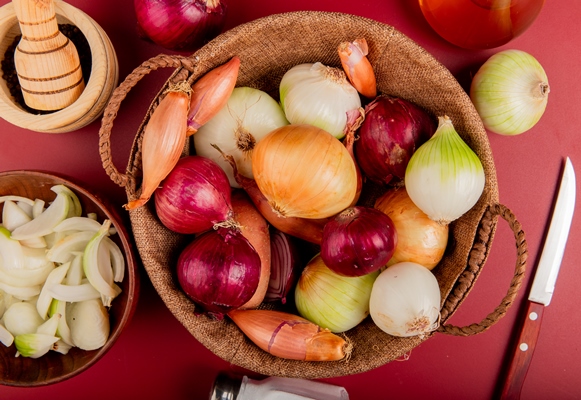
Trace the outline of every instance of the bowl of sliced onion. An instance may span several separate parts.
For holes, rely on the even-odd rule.
[[[134,313],[139,289],[139,277],[132,243],[128,233],[115,209],[89,191],[67,179],[45,172],[21,170],[0,173],[0,296],[0,385],[32,387],[57,383],[77,375],[97,362],[114,344]]]

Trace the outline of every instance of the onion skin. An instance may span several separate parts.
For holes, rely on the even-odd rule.
[[[375,98],[377,94],[376,79],[373,69],[367,57],[368,53],[368,46],[364,37],[350,42],[341,42],[338,48],[338,52],[342,65],[347,77],[351,83],[357,90],[362,95],[370,99]]]
[[[231,58],[228,62],[211,70],[193,84],[188,115],[188,122],[187,135],[189,136],[197,132],[199,128],[209,121],[212,118],[225,106],[235,86],[239,72],[240,62],[240,58],[236,56]]]
[[[218,35],[221,31],[225,23],[226,7],[223,0],[134,0],[134,6],[137,18],[139,31],[156,44],[170,50],[185,51],[193,51]]]
[[[441,224],[431,219],[415,205],[404,187],[387,190],[382,196],[377,199],[374,207],[390,217],[397,231],[398,239],[394,254],[387,264],[388,267],[399,262],[413,262],[421,265],[431,270],[438,264],[443,257],[446,249],[449,233],[449,228],[447,224]]]
[[[264,300],[266,302],[272,302],[280,300],[282,304],[286,304],[288,295],[290,291],[294,286],[300,274],[300,268],[303,267],[301,254],[295,238],[271,226],[270,238],[271,252],[270,281]]]
[[[152,113],[145,129],[142,142],[142,162],[143,178],[139,198],[128,202],[123,208],[130,210],[138,208],[146,204],[154,193],[162,180],[166,178],[181,157],[186,142],[187,132],[187,116],[189,109],[191,87],[185,80],[174,84],[170,84],[166,94]]]
[[[273,209],[283,217],[297,217],[315,219],[330,217],[348,207],[356,196],[357,188],[357,171],[352,157],[342,143],[336,138],[326,131],[311,125],[295,125],[291,124],[274,130],[264,137],[255,147],[252,158],[252,169],[257,186],[268,200]]]
[[[177,233],[188,234],[200,233],[212,228],[216,224],[224,222],[230,219],[232,214],[231,197],[231,190],[227,176],[221,168],[213,161],[207,158],[199,156],[188,156],[181,158],[156,192],[154,197],[157,215],[164,226]]]
[[[327,223],[324,229],[321,247],[321,257],[327,267],[334,272],[343,276],[353,277],[365,275],[378,270],[388,262],[394,253],[397,243],[397,233],[394,225],[390,217],[377,209],[359,206],[355,206],[347,209],[336,216]]]
[[[321,256],[317,255],[311,259],[303,271],[295,288],[295,304],[300,315],[312,322],[335,333],[344,332],[353,328],[362,322],[369,314],[369,300],[373,284],[380,272],[376,271],[365,275],[352,277],[342,276],[329,269],[323,262]]]
[[[243,176],[238,172],[236,164],[232,156],[222,153],[225,158],[230,164],[234,171],[234,176],[237,182],[246,192],[250,197],[255,206],[268,222],[281,231],[290,235],[315,244],[320,244],[322,239],[324,225],[328,222],[328,218],[320,219],[312,219],[293,217],[283,217],[273,209],[270,203],[262,193],[254,180]]]
[[[257,252],[261,261],[261,269],[258,287],[251,299],[240,307],[243,309],[255,308],[259,306],[264,299],[269,283],[271,267],[271,258],[270,235],[269,227],[266,221],[256,208],[246,193],[242,190],[235,190],[232,194],[232,207],[234,212],[233,219],[236,221],[243,236],[247,239]]]
[[[547,76],[542,66],[532,55],[520,50],[512,49],[499,52],[491,56],[479,69],[472,80],[470,90],[470,97],[487,130],[498,134],[511,136],[521,134],[533,128],[543,115],[547,105],[550,89]]]
[[[343,359],[351,354],[352,345],[340,337],[299,316],[284,312],[268,310],[233,310],[227,314],[247,337],[261,349],[280,358],[305,361],[334,361]]]
[[[258,286],[260,275],[261,260],[258,254],[246,238],[237,229],[223,228],[216,230],[211,230],[197,237],[182,251],[178,259],[177,268],[177,275],[180,286],[187,296],[203,309],[208,315],[221,320],[226,313],[241,306],[251,299]]]
[[[365,107],[365,119],[358,131],[360,139],[355,142],[355,155],[363,174],[372,180],[379,183],[389,184],[393,181],[403,180],[408,162],[415,150],[432,136],[437,128],[435,122],[428,113],[416,105],[404,99],[389,96],[381,95]]]

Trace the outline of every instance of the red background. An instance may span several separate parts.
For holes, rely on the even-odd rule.
[[[581,4],[578,0],[549,1],[533,25],[521,36],[503,47],[484,51],[464,50],[447,43],[434,32],[423,18],[417,2],[412,0],[358,1],[329,0],[245,1],[230,0],[226,29],[270,14],[298,10],[338,11],[367,17],[393,26],[416,41],[451,71],[466,89],[470,77],[489,56],[503,49],[513,48],[527,51],[536,57],[546,70],[551,88],[547,110],[533,130],[516,137],[506,137],[490,133],[489,138],[496,165],[501,202],[512,210],[522,224],[527,236],[529,259],[526,280],[516,302],[503,319],[486,332],[472,337],[457,337],[437,334],[412,351],[408,360],[393,362],[366,373],[326,380],[346,387],[352,399],[387,398],[492,399],[519,311],[523,306],[546,230],[564,158],[570,156],[574,165],[581,166],[581,149],[578,141],[581,118],[580,30]],[[41,388],[0,387],[0,399],[76,398],[129,398],[206,399],[215,375],[221,371],[241,371],[214,355],[197,342],[168,311],[143,272],[142,289],[136,314],[115,345],[102,360],[81,375],[59,384]],[[581,257],[580,216],[576,213],[553,300],[545,312],[541,334],[522,393],[522,399],[581,399],[581,347],[578,340],[581,323],[578,292],[581,282],[577,260]],[[0,170],[41,169],[71,177],[87,187],[110,198],[120,209],[125,200],[124,191],[112,182],[102,168],[98,150],[99,121],[73,133],[51,135],[27,131],[0,120]],[[473,290],[449,323],[467,325],[481,320],[498,305],[508,288],[515,262],[515,243],[508,225],[500,220],[489,259]],[[109,35],[117,52],[122,79],[142,62],[159,53],[172,53],[138,38],[132,0],[69,0],[71,4],[86,12],[100,24]],[[150,102],[168,75],[164,72],[156,72],[142,81],[123,103],[113,130],[114,161],[119,168],[124,168],[136,130]]]

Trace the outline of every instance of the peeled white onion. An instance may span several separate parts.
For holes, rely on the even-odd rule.
[[[391,266],[380,273],[373,285],[370,298],[370,314],[373,321],[380,329],[391,335],[401,337],[407,337],[426,334],[438,328],[439,324],[441,294],[437,280],[432,272],[420,264],[409,262],[402,262]]]
[[[223,153],[230,155],[234,158],[239,173],[248,178],[253,178],[251,160],[254,147],[265,135],[277,128],[289,124],[280,105],[268,94],[260,90],[248,87],[239,87],[234,89],[226,105],[209,121],[200,128],[193,137],[196,154],[213,160],[226,172],[231,186],[236,188],[240,187],[234,177],[232,168],[222,155],[213,145],[218,146]]]
[[[489,131],[504,135],[518,135],[530,129],[539,121],[545,110],[550,89],[547,76],[541,64],[531,55],[523,51],[514,49],[499,52],[490,57],[481,67],[475,75],[471,83],[470,96],[473,103],[485,126]]]
[[[360,114],[361,102],[358,92],[348,81],[342,69],[326,66],[319,62],[313,64],[309,63],[296,65],[285,73],[280,84],[280,100],[287,119],[293,124],[308,124],[323,129],[339,139],[344,137],[346,128],[349,122],[348,113]]]

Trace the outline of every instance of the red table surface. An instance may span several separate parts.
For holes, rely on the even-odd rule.
[[[536,57],[546,70],[551,88],[547,110],[539,123],[530,131],[514,138],[488,133],[495,162],[501,203],[510,208],[522,224],[528,241],[529,260],[526,280],[515,304],[499,322],[486,332],[470,337],[459,337],[437,334],[412,351],[408,360],[393,362],[365,373],[325,380],[345,387],[353,400],[386,398],[488,399],[493,397],[517,319],[518,312],[523,306],[546,231],[564,158],[570,156],[574,165],[581,166],[581,148],[579,143],[581,120],[580,28],[581,4],[578,0],[549,1],[534,24],[520,37],[500,48],[482,51],[465,50],[447,43],[432,30],[423,17],[416,0],[357,1],[331,0],[243,1],[230,0],[226,29],[270,14],[300,10],[338,11],[367,17],[393,26],[417,42],[449,69],[465,88],[469,86],[470,77],[489,56],[503,49],[513,48],[527,51]],[[246,372],[214,355],[193,338],[165,307],[142,269],[142,285],[137,310],[128,327],[105,357],[81,375],[61,383],[39,388],[0,387],[0,399],[82,398],[207,399],[214,377],[221,371]],[[553,300],[546,310],[537,347],[522,392],[522,399],[581,399],[581,346],[578,333],[581,329],[581,312],[578,306],[581,278],[576,260],[581,257],[581,216],[576,213]],[[99,120],[73,133],[52,135],[23,130],[0,119],[0,170],[43,169],[68,176],[110,198],[120,210],[126,199],[124,191],[111,181],[102,167],[98,149]],[[497,306],[508,289],[515,262],[515,241],[507,224],[500,220],[488,261],[472,292],[449,322],[461,326],[480,321]],[[122,79],[142,62],[157,54],[172,52],[138,38],[133,3],[128,0],[70,0],[71,4],[86,12],[101,25],[110,37],[118,56]],[[139,84],[123,103],[113,129],[113,154],[116,165],[124,169],[136,131],[149,104],[170,71],[153,73]]]

